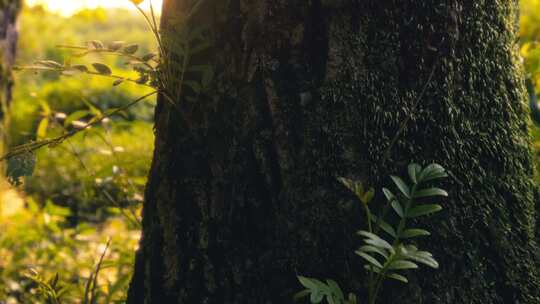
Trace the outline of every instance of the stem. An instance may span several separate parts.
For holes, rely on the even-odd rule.
[[[369,265],[368,270],[368,296],[371,297],[370,295],[372,295],[373,291],[373,276],[374,272]],[[371,217],[372,218],[370,210],[367,204],[363,203],[364,209],[365,207],[366,216],[368,223],[368,228],[370,233],[374,233],[373,232],[371,221]]]
[[[124,77],[112,74],[108,75],[109,74],[103,74],[98,72],[88,71],[80,71],[80,73],[85,74],[110,78],[134,83],[138,85],[144,86],[155,89],[153,86],[147,84],[139,83],[138,80]],[[46,71],[57,72],[61,73],[66,70],[63,68],[53,68],[37,66],[29,66],[27,67],[19,67],[20,70],[39,71]]]
[[[398,227],[398,229],[396,232],[396,237],[393,243],[393,247],[395,247],[399,245],[400,239],[400,237],[402,233],[406,227],[407,214],[409,209],[413,203],[413,197],[416,190],[417,185],[415,184],[414,184],[411,190],[410,195],[411,198],[407,199],[404,210],[403,209],[404,215],[400,220]]]
[[[105,248],[101,255],[97,265],[96,266],[92,284],[92,289],[90,293],[90,304],[95,304],[95,299],[97,284],[98,277],[100,272],[103,261],[111,242],[111,238],[109,237]]]
[[[367,204],[363,203],[364,208],[365,210],[368,223],[368,228],[370,233],[373,233],[372,224],[371,225],[372,218],[370,210]]]
[[[154,25],[146,13],[138,5],[134,4],[139,12],[140,12],[145,19],[149,27],[153,33],[155,37],[158,44],[158,47],[160,51],[160,56],[164,54],[164,51],[157,25],[154,28]],[[153,14],[153,9],[152,11],[152,16]],[[153,18],[155,19],[154,15]]]
[[[404,131],[412,117],[412,115],[409,115],[402,121],[397,132],[391,140],[389,145],[386,150],[383,154],[383,162],[389,159],[392,149],[401,135]],[[433,66],[427,80],[418,96],[414,101],[412,105],[411,112],[415,112],[423,97],[426,92],[428,87],[431,82],[436,70],[437,64],[437,60],[433,65]]]
[[[155,38],[156,38],[159,47],[161,50],[162,46],[161,35],[159,35],[159,28],[157,23],[155,14],[153,6],[152,1],[150,0],[149,3],[151,15],[155,31],[157,34]]]
[[[393,253],[387,261],[379,273],[378,273],[376,281],[375,288],[374,292],[370,295],[368,296],[368,300],[369,304],[375,304],[376,302],[377,297],[383,282],[384,282],[385,274],[389,265],[391,265],[394,259],[395,255],[395,253]]]

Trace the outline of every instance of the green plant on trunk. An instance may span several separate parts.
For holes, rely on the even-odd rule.
[[[354,252],[367,262],[364,267],[368,272],[367,291],[369,304],[374,304],[386,279],[394,279],[407,284],[408,280],[403,271],[418,268],[418,263],[434,268],[438,268],[438,263],[430,252],[420,250],[411,243],[411,239],[424,236],[429,236],[430,232],[424,229],[408,226],[411,220],[422,216],[432,214],[443,209],[440,205],[426,202],[429,198],[448,195],[445,190],[430,185],[432,181],[447,177],[444,167],[437,164],[431,164],[424,168],[417,164],[413,163],[408,166],[408,172],[410,183],[406,183],[403,179],[397,176],[390,176],[399,191],[395,194],[387,188],[381,189],[388,202],[382,209],[381,213],[377,216],[371,212],[369,205],[375,195],[372,188],[366,192],[362,183],[344,178],[339,178],[340,182],[355,194],[364,207],[368,229],[356,232],[363,238],[364,244]],[[328,304],[354,304],[359,303],[356,296],[351,293],[346,297],[337,283],[332,280],[321,281],[317,279],[298,276],[299,281],[306,289],[296,294],[295,299],[309,297],[311,303],[321,303],[325,298]],[[398,218],[396,225],[390,224],[386,219],[391,208]],[[388,241],[379,234],[381,230],[391,237],[391,241]]]

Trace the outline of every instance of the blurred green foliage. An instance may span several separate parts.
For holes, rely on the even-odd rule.
[[[53,149],[44,149],[38,152],[38,159],[36,168],[32,177],[27,179],[25,185],[26,192],[31,194],[39,201],[51,200],[60,205],[69,207],[73,214],[69,219],[74,224],[83,221],[101,221],[106,217],[108,209],[102,207],[112,207],[135,208],[142,202],[142,194],[148,171],[149,161],[152,150],[152,134],[147,123],[140,122],[118,123],[109,123],[102,128],[88,130],[68,140],[63,144]]]
[[[521,0],[520,5],[520,11],[521,15],[520,20],[520,53],[523,59],[525,70],[527,74],[527,78],[531,80],[538,97],[540,90],[540,0]],[[536,177],[537,183],[540,183],[540,173],[538,169],[540,168],[540,126],[535,123],[531,125],[531,136],[533,143],[533,149],[537,172]],[[534,105],[531,104],[531,110],[534,111]]]
[[[521,15],[520,20],[520,31],[519,35],[520,39],[520,52],[524,60],[526,72],[533,80],[536,86],[536,90],[540,92],[540,0],[521,0],[520,5],[521,5],[520,10]]]
[[[138,242],[138,231],[130,229],[122,218],[116,217],[96,225],[80,224],[75,227],[66,227],[65,218],[70,215],[70,210],[56,205],[49,201],[42,207],[31,198],[25,198],[25,208],[20,207],[8,214],[0,214],[0,285],[0,303],[12,304],[19,303],[46,304],[35,281],[29,278],[31,272],[39,273],[40,276],[46,279],[54,278],[58,273],[58,282],[63,286],[62,303],[79,303],[84,296],[84,288],[91,274],[108,238],[111,238],[111,246],[106,255],[98,279],[97,289],[98,303],[122,303],[132,270],[133,254]]]
[[[40,150],[35,172],[32,177],[27,178],[24,189],[27,194],[35,196],[38,203],[49,199],[63,206],[69,206],[74,213],[73,222],[78,222],[78,216],[85,220],[95,220],[101,218],[99,206],[110,206],[112,199],[103,196],[112,196],[116,203],[125,205],[132,202],[135,196],[139,201],[149,165],[153,141],[152,123],[153,101],[138,103],[120,117],[116,117],[104,126],[95,128],[55,148]],[[62,120],[55,121],[56,116],[62,118],[81,110],[92,111],[96,109],[103,111],[127,104],[138,97],[151,91],[147,88],[127,83],[113,87],[111,79],[80,75],[68,77],[47,73],[37,74],[23,71],[16,74],[16,84],[12,109],[10,145],[18,145],[40,137],[47,138],[63,131]],[[40,59],[52,59],[62,62],[68,60],[75,64],[82,62],[72,51],[57,47],[60,45],[84,45],[89,41],[96,39],[109,42],[121,39],[130,42],[137,42],[141,49],[148,51],[155,49],[155,43],[142,18],[134,12],[123,10],[84,10],[70,17],[65,18],[37,6],[24,9],[20,19],[21,26],[18,60],[21,66]],[[129,75],[130,71],[117,57],[104,55],[97,59],[114,67],[116,74]],[[102,187],[107,187],[108,194],[103,194]],[[41,123],[45,117],[49,121],[45,124]],[[84,121],[85,116],[78,118]]]
[[[55,283],[61,292],[61,303],[80,303],[85,294],[85,287],[110,236],[112,240],[97,281],[96,303],[122,303],[130,277],[134,253],[138,242],[140,209],[153,148],[152,118],[155,99],[139,103],[125,112],[70,138],[59,146],[38,150],[36,165],[32,176],[24,178],[24,184],[15,191],[0,181],[0,304],[29,303],[48,303],[45,295],[47,284]],[[15,73],[10,132],[10,145],[14,146],[34,140],[53,137],[74,127],[63,123],[73,113],[105,112],[109,109],[118,108],[149,92],[150,89],[127,83],[113,87],[111,79],[79,75],[70,77],[47,73],[37,74],[23,71]],[[27,65],[42,59],[52,59],[61,62],[68,60],[73,64],[90,60],[76,57],[72,52],[56,45],[84,45],[95,38],[105,42],[120,40],[138,44],[144,52],[156,49],[152,34],[147,29],[144,20],[134,12],[123,10],[84,10],[70,17],[62,17],[38,6],[24,8],[19,20],[20,36],[17,61],[18,65]],[[121,60],[111,55],[94,59],[114,67],[115,74],[131,77],[130,70]],[[83,123],[93,115],[78,115],[76,119]],[[29,276],[30,269],[36,272]]]

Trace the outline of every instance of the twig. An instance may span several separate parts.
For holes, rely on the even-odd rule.
[[[84,300],[84,304],[94,304],[95,302],[95,291],[97,284],[97,280],[102,263],[111,242],[111,238],[109,237],[105,248],[102,253],[94,271],[91,274],[85,288]],[[88,299],[88,295],[90,292],[90,299]],[[90,286],[92,286],[92,288],[90,291]],[[90,302],[87,301],[90,300]]]
[[[84,71],[78,70],[78,72],[82,74],[86,74],[95,76],[99,76],[109,78],[135,83],[135,84],[145,86],[151,88],[155,88],[152,86],[144,83],[140,83],[138,80],[124,77],[112,74],[103,74],[98,72],[90,71]],[[16,69],[24,71],[24,70],[33,71],[46,71],[62,73],[63,72],[67,70],[64,67],[60,68],[54,68],[38,66],[19,66],[21,67],[16,67]]]
[[[67,139],[87,129],[100,123],[104,120],[113,116],[127,109],[141,101],[159,92],[158,91],[154,91],[138,98],[126,105],[116,109],[108,114],[102,116],[97,119],[87,123],[84,127],[67,132],[55,138],[40,141],[22,145],[14,147],[12,150],[0,157],[0,162],[11,157],[34,151],[42,147],[47,145],[52,146],[57,145],[61,143]]]
[[[161,37],[159,31],[157,27],[154,27],[152,22],[148,16],[140,6],[134,3],[134,4],[136,8],[141,14],[145,19],[150,29],[153,33],[158,43],[158,46],[160,51],[160,55],[164,55],[164,49],[161,41]],[[155,19],[154,15],[151,17]],[[153,9],[152,11],[152,16],[153,14]]]
[[[391,150],[396,143],[399,138],[404,131],[412,117],[412,115],[409,115],[402,121],[398,130],[394,136],[391,140],[389,145],[385,151],[383,155],[383,162],[390,157]],[[413,113],[417,108],[424,95],[427,90],[427,88],[431,82],[435,72],[437,65],[436,61],[433,66],[429,76],[420,93],[413,103],[411,110]]]

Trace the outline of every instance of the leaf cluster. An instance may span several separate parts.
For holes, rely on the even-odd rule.
[[[414,219],[441,211],[442,207],[438,204],[424,202],[435,197],[445,197],[449,194],[441,188],[430,186],[433,181],[448,177],[443,167],[437,164],[432,164],[422,168],[419,164],[412,163],[408,167],[409,184],[397,176],[390,176],[398,191],[395,195],[389,188],[383,188],[382,191],[388,203],[378,216],[371,213],[368,203],[373,199],[374,193],[373,189],[366,191],[361,182],[342,178],[338,178],[347,188],[353,192],[365,208],[368,225],[368,230],[361,230],[356,233],[363,238],[363,245],[354,252],[366,262],[364,268],[368,271],[369,277],[368,284],[368,303],[374,304],[384,281],[389,278],[405,283],[409,282],[404,271],[418,268],[420,263],[432,268],[438,268],[439,264],[430,252],[421,250],[411,243],[411,239],[431,235],[428,230],[416,227],[409,227],[407,223]],[[309,297],[311,303],[320,303],[324,298],[329,303],[353,303],[343,297],[343,293],[337,284],[333,281],[329,280],[325,283],[315,279],[299,277],[300,282],[306,289],[297,294],[295,298]],[[398,220],[393,226],[387,219],[389,210],[393,210]],[[381,230],[391,237],[389,241],[377,233]]]

